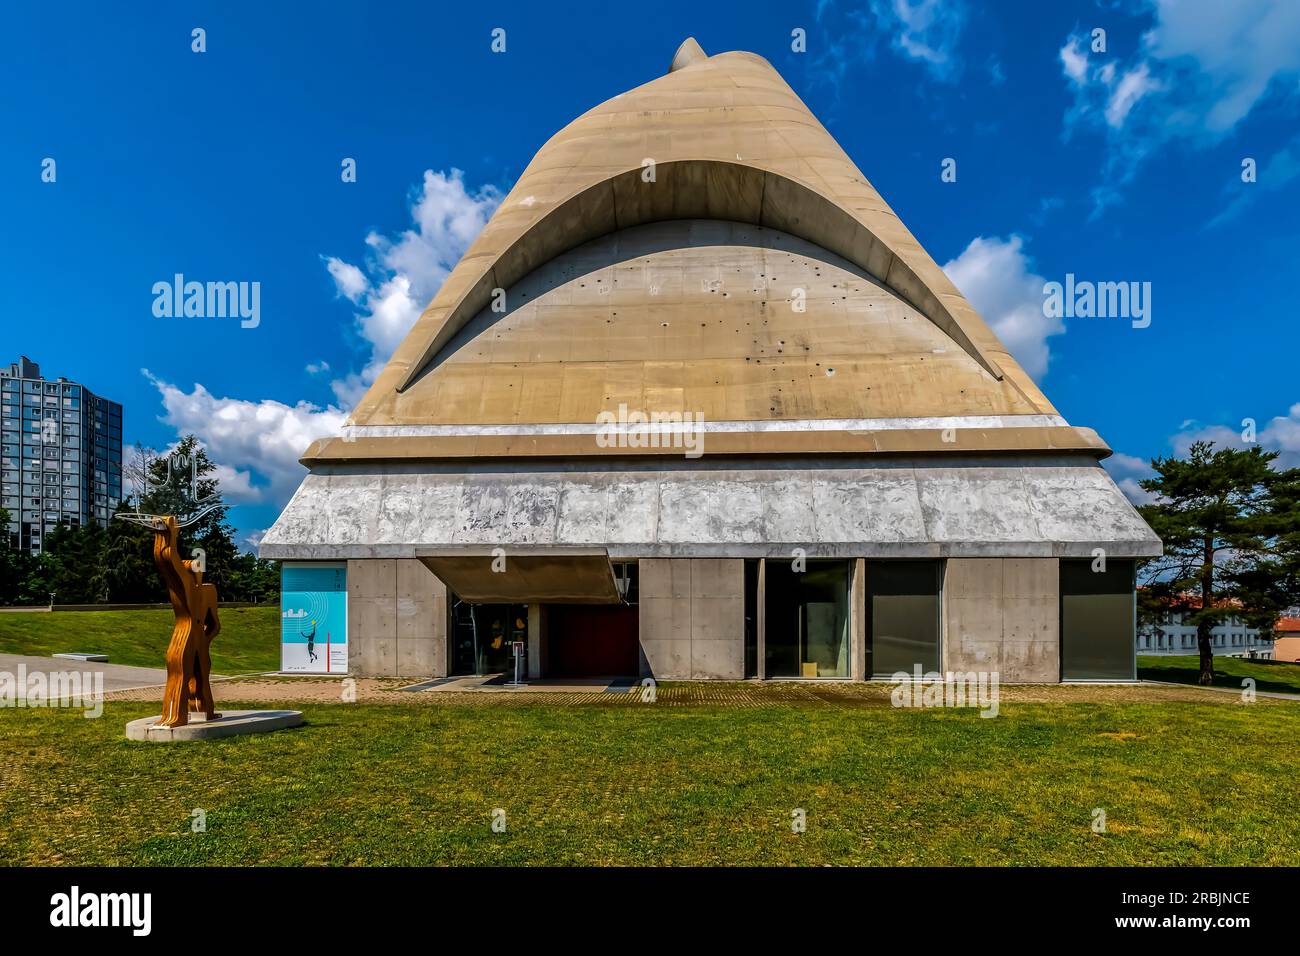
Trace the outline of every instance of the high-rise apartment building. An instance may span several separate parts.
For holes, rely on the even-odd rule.
[[[122,495],[122,405],[97,396],[86,387],[62,378],[46,381],[37,364],[22,356],[18,362],[0,369],[0,396],[2,403],[3,454],[0,504],[10,515],[5,540],[9,546],[40,552],[43,539],[62,521],[75,528],[94,522],[106,525]]]

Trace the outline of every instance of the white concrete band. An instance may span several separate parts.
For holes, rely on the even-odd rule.
[[[690,412],[682,412],[685,421],[649,421],[643,424],[614,422],[609,424],[587,423],[460,425],[346,425],[340,430],[344,440],[364,438],[503,436],[592,435],[626,432],[758,433],[825,431],[831,432],[1056,427],[1068,427],[1066,420],[1058,415],[964,416],[856,419],[721,421],[693,421]]]

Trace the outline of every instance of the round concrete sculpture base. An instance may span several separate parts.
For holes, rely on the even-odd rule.
[[[176,727],[157,727],[160,716],[146,717],[129,722],[126,726],[126,735],[129,740],[156,742],[173,742],[211,739],[246,734],[267,732],[300,725],[303,721],[302,711],[293,710],[266,710],[262,711],[226,711],[211,720],[191,716],[189,723]]]

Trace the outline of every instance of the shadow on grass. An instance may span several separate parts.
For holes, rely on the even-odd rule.
[[[1241,659],[1215,656],[1214,661],[1214,686],[1240,690],[1244,679],[1253,678],[1256,691],[1300,694],[1300,665],[1282,662]],[[1199,683],[1199,658],[1190,655],[1169,657],[1139,656],[1137,662],[1139,679],[1195,685]]]

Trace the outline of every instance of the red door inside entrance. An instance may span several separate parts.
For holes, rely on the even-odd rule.
[[[639,674],[638,635],[638,610],[636,606],[618,605],[547,605],[547,661],[546,676],[581,677],[633,676]]]

